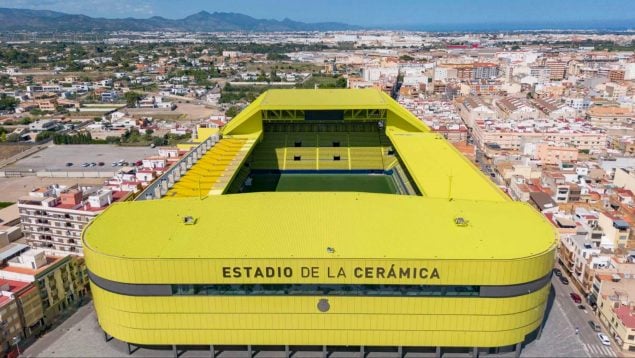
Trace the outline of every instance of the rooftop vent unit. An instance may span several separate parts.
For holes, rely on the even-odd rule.
[[[459,226],[460,227],[467,227],[469,223],[469,221],[462,217],[456,217],[454,220],[455,225]]]
[[[191,216],[184,216],[182,220],[183,224],[188,225],[192,225],[196,224],[197,219]]]

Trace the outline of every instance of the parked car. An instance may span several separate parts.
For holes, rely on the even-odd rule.
[[[113,162],[112,161],[111,166],[114,167],[118,166],[118,163],[117,162]]]
[[[608,336],[602,333],[597,333],[597,335],[602,344],[606,346],[610,346],[610,340]]]
[[[68,167],[73,166],[73,163],[69,162],[68,161],[65,165]]]
[[[560,269],[556,268],[554,268],[553,271],[554,275],[558,277],[561,277],[562,275],[562,271]]]
[[[592,329],[592,330],[596,332],[600,332],[601,330],[601,328],[599,324],[594,321],[590,320],[589,322],[588,320],[589,325]]]
[[[97,166],[97,163],[93,162],[89,164],[91,165],[89,166],[93,167]]]
[[[80,166],[84,167],[88,167],[90,164],[86,162],[85,162]]]
[[[567,278],[563,276],[560,276],[559,278],[562,284],[567,285],[569,284],[569,282]]]
[[[576,293],[570,293],[570,296],[573,301],[577,304],[581,304],[582,300],[582,298]]]
[[[103,166],[106,164],[103,162],[98,162],[98,166]]]
[[[587,307],[583,304],[578,304],[578,305],[577,307],[582,310],[585,310],[586,308]]]
[[[136,166],[140,166],[144,163],[140,160],[139,160],[135,162],[135,163]]]

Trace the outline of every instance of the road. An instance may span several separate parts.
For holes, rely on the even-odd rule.
[[[578,308],[571,298],[570,293],[574,292],[580,295],[580,297],[585,297],[584,293],[579,292],[575,286],[571,283],[568,285],[563,285],[555,275],[553,280],[552,280],[556,296],[556,300],[560,302],[566,316],[573,327],[578,327],[579,331],[579,338],[582,342],[585,350],[590,357],[617,357],[615,342],[611,342],[611,347],[603,346],[600,342],[597,336],[597,332],[593,331],[588,322],[592,320],[597,323],[600,322],[588,304],[584,304],[585,310]],[[602,329],[602,332],[608,336],[606,330]],[[561,270],[566,277],[565,269],[561,269]],[[567,276],[570,281],[574,280]]]
[[[65,334],[75,327],[81,321],[94,312],[93,304],[92,302],[81,307],[69,317],[56,327],[38,339],[30,346],[22,352],[22,355],[26,357],[38,356],[47,350],[50,346],[61,338]]]

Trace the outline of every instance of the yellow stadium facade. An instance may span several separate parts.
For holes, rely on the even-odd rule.
[[[550,224],[528,205],[510,200],[447,142],[381,91],[367,90],[271,90],[263,94],[223,129],[220,143],[224,157],[215,162],[217,154],[205,156],[180,179],[191,187],[174,186],[164,199],[116,203],[88,226],[82,237],[98,321],[105,332],[117,339],[137,345],[164,345],[432,347],[438,352],[455,346],[482,349],[516,346],[540,328],[549,296],[556,235]],[[360,192],[272,192],[228,194],[227,188],[257,147],[268,135],[264,127],[271,122],[300,122],[311,111],[328,111],[317,115],[340,113],[344,122],[377,120],[419,195],[396,195]],[[288,142],[280,157],[288,157]]]

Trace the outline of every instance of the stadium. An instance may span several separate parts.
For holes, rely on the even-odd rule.
[[[497,352],[501,349],[520,351],[521,344],[540,330],[548,300],[557,234],[542,215],[526,204],[512,201],[451,145],[387,95],[376,89],[342,90],[270,90],[261,95],[223,128],[217,141],[164,185],[160,200],[140,200],[114,204],[90,224],[83,234],[84,250],[99,324],[107,335],[135,345],[200,346],[282,347],[287,350],[314,345],[324,351],[342,347],[404,351],[413,347],[438,354],[444,351]]]

